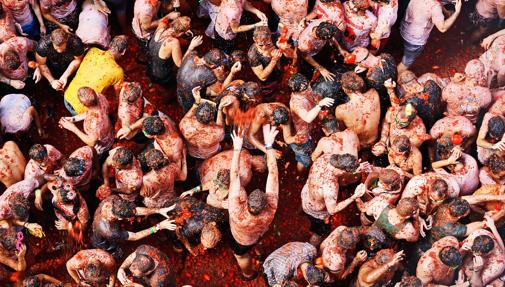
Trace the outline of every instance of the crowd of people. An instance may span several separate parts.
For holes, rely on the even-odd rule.
[[[250,0],[203,0],[199,1],[125,0],[0,0],[0,124],[4,143],[0,151],[0,180],[6,188],[0,196],[0,264],[17,275],[0,279],[1,286],[176,286],[177,276],[166,253],[144,241],[130,255],[124,252],[125,243],[159,236],[176,251],[198,256],[222,244],[232,249],[243,281],[278,287],[307,286],[458,286],[505,286],[505,247],[503,242],[505,209],[505,52],[505,4],[503,0],[474,0],[470,15],[461,15],[463,0],[410,0],[404,12],[397,0],[263,0],[262,10]],[[292,171],[307,181],[302,189],[289,194],[299,198],[310,229],[303,242],[287,242],[255,265],[251,253],[270,229],[279,206],[280,178],[278,160],[293,161]],[[463,70],[445,78],[432,72],[418,76],[409,68],[422,53],[435,26],[443,34],[464,17],[469,17],[466,38],[484,49],[480,57],[469,60]],[[54,219],[54,227],[77,241],[85,237],[66,264],[68,275],[65,279],[29,272],[25,236],[44,238],[45,222],[33,214],[41,209]],[[51,105],[65,105],[67,114],[58,120],[58,126],[83,143],[68,156],[54,146],[24,136],[35,132],[43,140],[49,131],[40,118],[41,101],[33,93],[44,81],[61,100]],[[140,47],[135,58],[152,83],[176,89],[176,96],[170,109],[183,111],[182,119],[177,122],[146,98],[142,84],[128,80],[120,63],[133,39]],[[403,56],[400,61],[384,51],[392,31],[398,27],[403,41]],[[351,204],[357,208],[354,223],[332,226],[331,217],[347,212]],[[208,25],[200,35],[191,29],[193,20]],[[144,229],[136,229],[123,223],[143,219]],[[23,154],[19,141],[29,141],[30,149]],[[253,78],[243,79],[240,72],[250,68]],[[247,188],[253,180],[264,189]],[[200,286],[216,286],[210,281]]]

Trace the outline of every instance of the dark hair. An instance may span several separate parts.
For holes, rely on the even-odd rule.
[[[487,254],[493,250],[495,246],[494,240],[489,236],[487,235],[480,235],[476,237],[475,238],[473,244],[471,248],[472,252],[475,253],[483,254]]]
[[[364,81],[359,75],[352,71],[348,71],[350,72],[345,72],[342,76],[341,80],[342,86],[345,89],[354,92],[364,92],[365,88],[365,83]]]
[[[461,254],[458,249],[452,246],[445,246],[439,253],[439,259],[446,265],[452,268],[456,268],[460,266],[462,263],[462,258]]]
[[[9,70],[15,70],[19,68],[21,64],[21,61],[18,54],[15,50],[11,49],[9,49],[4,53],[3,58],[3,59]]]
[[[306,273],[307,282],[312,285],[318,285],[324,283],[325,276],[324,271],[314,266],[313,264],[309,263],[307,266],[305,275]]]
[[[90,281],[94,283],[100,282],[104,280],[104,276],[102,268],[101,263],[97,261],[95,262],[91,262],[87,264],[84,268],[83,272],[84,272],[85,281]]]
[[[449,212],[451,216],[456,217],[463,217],[467,215],[470,211],[470,204],[465,200],[457,198],[450,203],[449,204]]]
[[[449,137],[440,137],[436,142],[436,156],[437,160],[443,159],[447,159],[450,155],[454,146],[454,145]]]
[[[160,151],[156,149],[152,149],[145,153],[146,162],[149,168],[154,170],[158,170],[162,168],[162,167],[166,165],[166,160],[164,154]]]
[[[443,198],[447,197],[448,189],[449,187],[446,181],[442,179],[436,179],[431,185],[430,193],[435,195],[438,198]]]
[[[257,98],[260,93],[261,93],[261,89],[258,83],[250,81],[243,83],[240,87],[240,92],[250,98],[253,99]]]
[[[262,38],[266,38],[271,40],[271,34],[272,34],[268,26],[258,26],[260,27],[256,27],[253,32],[253,39]]]
[[[71,189],[69,190],[68,190],[64,188],[60,188],[59,190],[60,196],[62,200],[63,203],[68,204],[72,203],[76,203],[76,200],[78,201],[79,205],[78,207],[77,204],[75,204],[74,209],[75,210],[76,208],[78,213],[78,208],[80,208],[80,202],[78,196],[77,196],[75,191]]]
[[[197,121],[203,124],[208,124],[212,122],[215,118],[215,116],[217,112],[216,106],[208,102],[202,102],[197,106],[196,111],[196,117]]]
[[[69,36],[70,35],[63,30],[64,29],[58,28],[54,30],[53,30],[50,36],[50,38],[53,44],[57,46],[59,46],[66,43],[68,40]]]
[[[321,120],[321,124],[322,128],[328,132],[328,133],[333,134],[339,132],[339,126],[337,121],[334,116],[326,116]]]
[[[379,251],[378,251],[374,258],[374,260],[378,263],[382,265],[387,263],[393,258],[394,254],[394,250],[392,249],[383,249]]]
[[[266,207],[267,203],[265,193],[258,189],[256,189],[250,194],[249,194],[247,202],[248,207],[248,211],[253,215],[257,215],[261,213],[262,210]]]
[[[77,94],[79,100],[84,106],[89,107],[95,106],[98,104],[97,95],[95,91],[92,88],[88,87],[82,87],[78,89]]]
[[[226,59],[226,55],[220,50],[216,48],[214,48],[205,54],[204,59],[207,65],[212,66],[215,68],[220,66],[223,65]]]
[[[228,169],[220,169],[217,174],[216,178],[219,183],[226,187],[229,187],[230,181],[230,170]]]
[[[503,157],[501,157],[497,154],[492,154],[487,161],[487,165],[492,173],[497,173],[505,171],[505,158]]]
[[[71,157],[65,162],[63,168],[65,172],[66,175],[71,177],[75,177],[83,175],[85,171],[85,161],[82,159],[75,157]]]
[[[336,26],[329,22],[321,22],[316,28],[316,37],[322,40],[328,40],[335,36],[336,33],[338,29]]]
[[[400,283],[399,287],[422,287],[422,281],[418,278],[414,276],[408,276],[401,279],[403,280]]]
[[[369,8],[370,7],[369,0],[351,0],[356,7],[361,10],[365,10]]]
[[[288,80],[288,86],[292,92],[301,92],[306,90],[309,86],[309,82],[308,80],[303,74],[299,73],[294,73]]]
[[[5,250],[12,251],[16,249],[17,236],[17,232],[12,228],[0,228],[0,243],[1,245]]]
[[[39,162],[43,161],[48,155],[48,154],[47,150],[45,146],[40,144],[34,144],[29,150],[28,155],[29,153],[29,158]]]
[[[276,125],[283,125],[288,123],[289,119],[289,112],[286,108],[282,106],[277,106],[273,111],[273,119]]]
[[[139,271],[144,274],[151,270],[155,267],[155,263],[153,259],[150,257],[144,254],[136,254],[135,258],[132,263],[130,267],[131,270],[131,268],[135,268]]]
[[[124,94],[126,97],[127,102],[131,104],[135,102],[138,99],[142,92],[142,88],[140,84],[137,82],[127,82],[124,89]]]
[[[347,153],[345,154],[335,154],[331,155],[330,162],[331,165],[336,168],[343,170],[347,172],[353,172],[359,167],[359,163],[357,158],[353,155]]]
[[[411,148],[411,143],[410,138],[404,135],[400,135],[393,140],[393,145],[401,152],[410,152]]]
[[[20,194],[14,194],[10,201],[9,202],[9,206],[11,209],[15,218],[20,220],[21,221],[27,221],[29,217],[30,207],[28,200]]]
[[[352,229],[354,228],[346,227],[345,227],[338,236],[337,239],[337,244],[343,248],[348,249],[356,248],[355,247],[357,243],[358,243],[360,238],[359,237],[357,233]]]
[[[142,126],[144,132],[149,135],[158,135],[162,134],[165,130],[165,127],[163,122],[160,117],[156,116],[151,116],[144,119]]]
[[[398,203],[396,207],[397,213],[401,216],[405,217],[410,216],[416,211],[419,209],[419,205],[417,200],[413,198],[402,198]]]
[[[366,230],[363,235],[364,244],[363,242],[363,244],[367,249],[372,250],[379,250],[386,247],[388,244],[388,238],[386,234],[385,234],[383,230],[373,225],[371,226],[366,228]]]
[[[35,276],[26,277],[28,278],[24,279],[22,287],[38,287],[42,286],[43,282],[40,280],[39,279],[37,275],[33,275]]]
[[[121,166],[126,166],[132,163],[134,156],[131,150],[127,148],[123,147],[118,147],[120,148],[117,148],[113,155],[112,160],[119,164]]]
[[[297,287],[299,286],[298,283],[297,283],[294,281],[288,280],[290,281],[286,281],[282,282],[282,283],[281,287]]]
[[[492,138],[497,138],[501,139],[503,136],[505,132],[505,123],[503,119],[499,116],[495,116],[491,118],[490,117],[488,124],[488,130],[489,136],[494,137]]]
[[[125,52],[128,47],[128,37],[124,35],[117,35],[119,36],[115,36],[110,43],[109,48],[110,49],[116,51],[117,53],[121,53]]]
[[[391,186],[392,190],[396,190],[400,188],[402,183],[400,174],[396,171],[392,169],[387,168],[382,170],[379,174],[379,180],[383,183]]]
[[[134,203],[120,198],[116,199],[112,202],[112,213],[117,216],[121,218],[130,218],[135,216],[135,209],[136,207]]]

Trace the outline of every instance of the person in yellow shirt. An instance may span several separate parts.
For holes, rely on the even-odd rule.
[[[86,112],[87,108],[80,102],[77,95],[77,91],[82,87],[90,87],[97,93],[102,93],[110,87],[122,83],[124,76],[124,72],[120,65],[116,62],[120,57],[124,55],[128,45],[128,40],[126,36],[121,35],[115,37],[111,42],[108,50],[103,50],[96,48],[91,48],[86,54],[74,78],[69,85],[64,94],[64,103],[66,108],[73,116]]]

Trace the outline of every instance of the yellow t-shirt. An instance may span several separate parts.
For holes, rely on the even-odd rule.
[[[123,70],[116,62],[112,54],[108,51],[104,51],[97,48],[91,48],[85,56],[74,78],[69,85],[64,94],[65,99],[79,115],[88,109],[80,102],[77,95],[77,91],[82,87],[89,87],[93,89],[98,93],[101,93],[111,86],[123,82],[124,74]]]

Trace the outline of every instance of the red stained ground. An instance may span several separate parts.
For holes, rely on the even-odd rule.
[[[226,241],[216,249],[198,257],[186,256],[174,252],[168,237],[162,232],[136,243],[128,245],[125,249],[125,255],[132,251],[137,245],[147,243],[160,248],[170,257],[176,274],[178,286],[189,284],[195,286],[265,286],[262,278],[246,283],[239,278],[239,270],[231,251],[227,246]],[[276,217],[269,231],[258,245],[256,252],[266,256],[277,248],[290,241],[307,241],[309,237],[308,228],[310,223],[302,213],[299,194],[307,176],[297,176],[292,152],[284,150],[286,156],[278,162],[280,174],[280,202]],[[433,32],[428,46],[412,68],[417,75],[428,72],[434,72],[445,77],[452,75],[456,71],[462,72],[467,61],[478,56],[482,52],[481,48],[464,42],[466,36],[462,31],[468,24],[466,16],[474,2],[464,2],[465,7],[454,27],[445,34]],[[89,233],[85,237],[83,246],[79,246],[65,233],[56,230],[53,225],[53,217],[50,213],[34,212],[33,217],[42,224],[46,233],[46,238],[40,240],[29,235],[27,256],[28,265],[27,274],[46,273],[68,282],[70,278],[65,271],[65,261],[89,243]],[[50,137],[41,140],[33,133],[17,140],[25,154],[30,145],[37,142],[50,143],[67,155],[83,144],[75,136],[58,128],[57,123],[60,116],[68,116],[63,104],[62,95],[56,94],[45,83],[38,86],[34,92],[42,107],[40,112],[43,124]],[[145,74],[145,66],[135,63],[135,56],[138,46],[135,39],[131,36],[130,47],[121,63],[126,72],[127,81],[139,81],[144,88],[144,96],[163,112],[177,121],[182,117],[182,113],[175,99],[175,85],[165,88],[158,85],[152,85]],[[335,226],[357,222],[356,208],[352,207],[333,217],[332,221]],[[402,42],[397,29],[395,29],[386,49],[399,61],[402,53]],[[202,34],[207,21],[192,17],[194,34]],[[257,176],[248,189],[265,186],[264,176]],[[240,43],[252,43],[251,35],[247,34],[240,37]],[[48,117],[46,107],[51,103],[55,105],[54,115]],[[187,182],[182,186],[178,186],[179,191],[197,185],[197,182]],[[111,93],[107,95],[113,107],[117,107],[117,100]],[[288,103],[288,95],[278,94],[275,99]],[[242,72],[240,78],[251,79],[251,70]],[[195,11],[196,1],[190,6],[183,7],[182,11]],[[262,11],[269,11],[266,4],[254,2]],[[212,46],[207,38],[201,50],[207,50]],[[134,223],[136,229],[151,223],[148,219],[146,224]],[[90,210],[96,208],[97,202],[90,202]],[[242,49],[249,48],[243,45]]]

